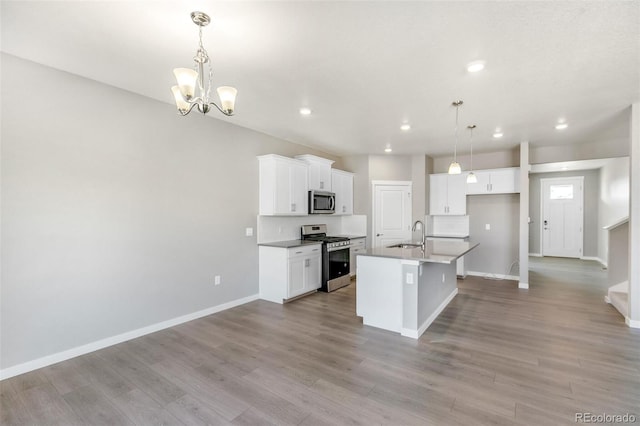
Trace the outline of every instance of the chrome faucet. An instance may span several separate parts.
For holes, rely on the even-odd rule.
[[[413,224],[412,231],[416,231],[417,227],[418,223],[419,224],[422,232],[421,247],[424,252],[425,248],[425,244],[426,238],[425,231],[425,227],[423,222],[419,220],[418,220]]]

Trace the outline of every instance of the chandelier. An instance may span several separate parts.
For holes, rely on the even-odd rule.
[[[238,90],[233,87],[223,86],[216,88],[220,101],[220,105],[211,101],[210,94],[212,83],[212,69],[208,54],[204,48],[202,42],[202,28],[210,23],[210,18],[206,13],[196,11],[191,13],[191,19],[199,28],[199,46],[194,59],[195,64],[194,69],[188,68],[177,68],[173,70],[178,85],[171,87],[179,114],[186,117],[196,105],[199,111],[204,114],[208,113],[213,105],[215,107],[226,116],[233,116],[236,95]],[[208,71],[208,78],[205,85],[205,64],[207,65]]]
[[[456,114],[455,135],[454,156],[453,160],[450,165],[448,170],[448,174],[461,174],[461,167],[457,160],[457,153],[458,131],[458,115],[459,107],[463,104],[462,100],[452,102],[452,105],[456,107]]]

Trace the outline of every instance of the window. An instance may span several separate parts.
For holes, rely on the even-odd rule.
[[[555,200],[572,199],[574,198],[573,189],[574,185],[570,184],[565,184],[563,185],[550,185],[550,199]]]

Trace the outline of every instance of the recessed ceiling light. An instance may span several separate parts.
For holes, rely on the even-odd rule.
[[[494,131],[493,137],[496,138],[501,138],[503,137],[503,133],[500,131],[496,131],[495,133]]]
[[[401,125],[400,128],[403,131],[409,131],[411,129],[411,125],[407,123],[405,123]]]
[[[558,130],[563,130],[567,128],[568,126],[568,124],[566,123],[559,123],[554,127]]]
[[[300,107],[299,113],[302,115],[307,116],[311,114],[311,109],[307,107],[302,107],[301,109]]]
[[[484,69],[485,65],[485,61],[476,61],[469,63],[467,66],[467,71],[473,73],[478,72]]]

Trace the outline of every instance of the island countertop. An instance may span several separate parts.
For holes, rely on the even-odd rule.
[[[424,252],[420,247],[411,248],[385,247],[372,248],[357,256],[364,256],[394,258],[422,262],[450,264],[479,245],[478,243],[466,241],[467,242],[457,241],[436,240],[434,241],[426,241]]]

